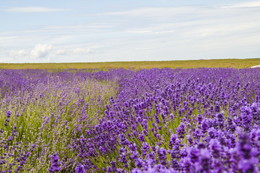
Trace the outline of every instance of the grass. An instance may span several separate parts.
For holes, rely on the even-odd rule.
[[[82,80],[75,78],[71,81],[62,81],[54,78],[47,86],[40,83],[36,85],[32,91],[18,91],[17,94],[4,97],[0,101],[0,105],[3,109],[0,110],[0,129],[4,131],[4,133],[0,133],[0,156],[3,156],[2,154],[9,154],[4,156],[10,163],[14,163],[14,158],[17,158],[19,154],[31,153],[25,165],[25,168],[32,168],[29,170],[24,169],[24,172],[47,172],[50,164],[49,156],[55,153],[59,153],[60,159],[77,157],[73,151],[69,151],[67,147],[72,144],[74,138],[79,137],[87,129],[81,128],[90,125],[96,124],[100,115],[105,111],[105,105],[109,103],[109,98],[116,95],[117,90],[116,89],[117,85],[115,81],[99,81],[90,79]],[[11,115],[7,126],[4,125],[6,121],[6,112],[11,110]],[[0,165],[0,170],[7,170],[7,163],[4,165]],[[15,163],[10,170],[18,169],[19,163]],[[14,138],[9,141],[2,141],[2,139],[8,139],[10,135]],[[22,148],[18,154],[17,152],[17,147]],[[2,147],[4,144],[9,147]],[[33,144],[37,147],[32,148]],[[12,133],[18,133],[15,135]]]
[[[253,59],[222,59],[200,60],[189,60],[167,61],[145,61],[133,62],[135,61],[127,62],[108,62],[86,63],[0,63],[0,69],[57,69],[61,70],[66,69],[83,69],[102,70],[106,70],[120,68],[139,70],[140,69],[163,68],[220,68],[249,68],[252,66],[260,64],[260,58]]]

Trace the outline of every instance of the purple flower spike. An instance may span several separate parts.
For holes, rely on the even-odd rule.
[[[51,157],[51,167],[49,168],[49,172],[57,172],[61,170],[61,162],[59,162],[59,156],[56,154],[53,155],[49,157]]]
[[[6,113],[6,117],[9,118],[10,118],[11,114],[12,114],[10,110],[9,109]]]
[[[84,165],[78,165],[75,169],[76,173],[86,173],[86,171],[84,167]]]

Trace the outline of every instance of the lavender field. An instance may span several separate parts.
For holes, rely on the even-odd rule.
[[[217,173],[228,172],[249,173],[260,172],[260,69],[199,68],[195,69],[168,69],[148,69],[136,71],[117,69],[107,71],[89,72],[82,70],[55,72],[49,72],[45,70],[0,70],[0,173],[25,172],[40,172],[89,173],[93,172],[138,173],[187,173]]]

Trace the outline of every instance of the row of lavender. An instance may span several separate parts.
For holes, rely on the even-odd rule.
[[[177,69],[152,69],[139,71],[131,78],[119,81],[120,91],[116,99],[111,98],[104,115],[97,125],[86,131],[72,147],[78,154],[79,162],[75,170],[79,173],[88,172],[130,172],[134,173],[151,172],[248,172],[260,172],[260,69],[189,69],[185,70]]]
[[[239,172],[258,172],[260,159],[260,69],[244,69],[240,70],[232,69],[161,69],[141,70],[137,72],[120,69],[106,72],[96,72],[92,73],[83,71],[50,73],[43,70],[0,70],[1,107],[0,118],[0,171],[5,172],[100,172]]]
[[[72,144],[74,139],[82,135],[85,130],[90,126],[97,123],[98,117],[102,116],[105,109],[105,105],[109,103],[109,97],[116,96],[117,90],[117,81],[121,74],[121,70],[115,70],[108,72],[99,72],[91,73],[83,71],[70,72],[66,71],[60,72],[49,72],[45,70],[0,70],[0,172],[55,172],[61,170],[61,168],[52,168],[51,161],[57,153],[65,170],[74,170],[78,154],[73,151],[68,150],[68,146]],[[128,71],[124,71],[124,75],[130,75],[134,72]]]

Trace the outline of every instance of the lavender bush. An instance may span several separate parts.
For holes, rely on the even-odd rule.
[[[132,172],[136,173],[143,172],[239,172],[259,172],[260,154],[260,77],[260,71],[247,69],[242,70],[228,69],[190,69],[186,70],[174,69],[153,69],[137,71],[131,79],[119,81],[120,91],[116,99],[110,98],[110,103],[107,107],[104,117],[100,119],[99,124],[88,130],[79,138],[72,148],[78,152],[78,157],[82,159],[78,165],[82,170],[75,172]]]
[[[80,137],[83,132],[90,126],[97,123],[99,115],[101,116],[110,97],[116,95],[116,81],[110,74],[107,78],[100,79],[99,75],[88,73],[70,73],[66,72],[50,73],[46,71],[36,70],[1,70],[1,76],[0,81],[2,90],[0,104],[0,168],[1,172],[53,172],[64,169],[64,166],[72,170],[75,166],[72,160],[77,155],[66,148],[72,143],[74,138]],[[58,165],[52,163],[57,161],[60,167],[54,168]]]
[[[260,162],[260,69],[254,69],[159,69],[141,70],[136,72],[128,70],[119,69],[105,72],[66,71],[50,73],[46,71],[34,70],[17,71],[13,70],[1,70],[0,75],[1,98],[0,137],[0,171],[5,172],[74,172],[78,173],[97,172],[121,172],[144,173],[161,172],[165,173],[178,172],[259,172]]]

